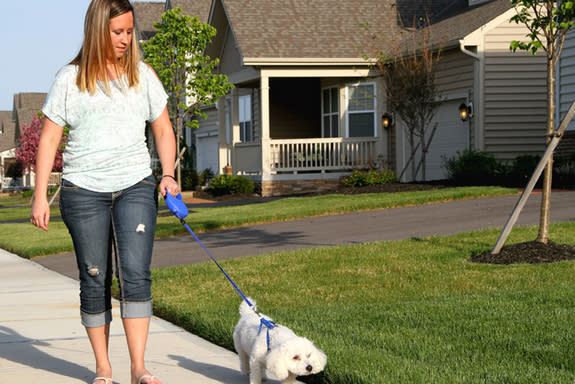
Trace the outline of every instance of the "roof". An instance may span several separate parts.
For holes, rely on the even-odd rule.
[[[136,2],[133,3],[136,24],[141,40],[148,40],[157,32],[154,26],[155,22],[161,22],[161,16],[165,10],[166,6],[165,2]]]
[[[390,35],[396,32],[397,24],[394,0],[364,0],[360,1],[336,0],[213,0],[222,2],[244,59],[249,58],[312,58],[321,59],[348,58],[361,58],[366,50],[366,44],[373,40],[373,35],[378,36]],[[361,25],[371,25],[370,32]]]
[[[12,149],[16,147],[16,140],[15,127],[16,125],[12,118],[13,112],[11,111],[0,111],[0,152],[3,152]]]
[[[458,42],[458,41],[474,31],[477,30],[490,21],[512,8],[512,3],[508,0],[496,0],[491,2],[461,10],[456,14],[447,19],[427,27],[432,45],[436,45],[440,43],[447,44]]]
[[[398,22],[403,26],[408,28],[421,26],[429,20],[431,24],[439,22],[468,7],[468,0],[421,0],[417,1],[409,0],[397,0],[397,4]]]
[[[201,22],[207,23],[211,6],[212,0],[167,0],[168,7],[173,8],[182,8],[182,13],[191,16],[199,16]]]
[[[14,109],[12,118],[15,124],[15,137],[17,138],[23,125],[30,125],[39,111],[40,113],[48,93],[20,93],[14,95]]]

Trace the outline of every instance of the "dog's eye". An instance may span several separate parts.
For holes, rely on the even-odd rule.
[[[295,355],[293,358],[293,360],[300,360],[300,356],[299,355]]]

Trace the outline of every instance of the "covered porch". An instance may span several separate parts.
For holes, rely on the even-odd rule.
[[[221,171],[229,163],[233,174],[250,177],[257,183],[261,183],[263,196],[290,193],[286,185],[292,186],[295,193],[302,192],[301,185],[305,184],[311,190],[340,182],[341,177],[356,169],[378,168],[387,163],[388,132],[381,127],[381,99],[378,94],[378,81],[370,78],[368,69],[347,69],[321,68],[289,69],[260,69],[255,79],[238,84],[230,96],[220,103],[219,110],[219,121],[225,121],[225,127],[220,126],[219,162]]]

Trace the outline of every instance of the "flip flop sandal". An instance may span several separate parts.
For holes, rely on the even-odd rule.
[[[103,380],[104,382],[104,384],[113,384],[113,380],[111,378],[103,377],[96,377],[92,380],[92,384],[99,380]]]
[[[150,384],[153,384],[155,380],[155,377],[152,375],[142,375],[138,380],[138,384],[142,384],[142,381],[146,379],[150,379],[151,380]]]

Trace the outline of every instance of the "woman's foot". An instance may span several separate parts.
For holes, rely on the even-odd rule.
[[[149,372],[145,371],[144,372],[139,374],[140,375],[134,375],[131,377],[136,378],[137,381],[133,381],[133,384],[162,384],[162,382],[156,377],[152,375]]]

